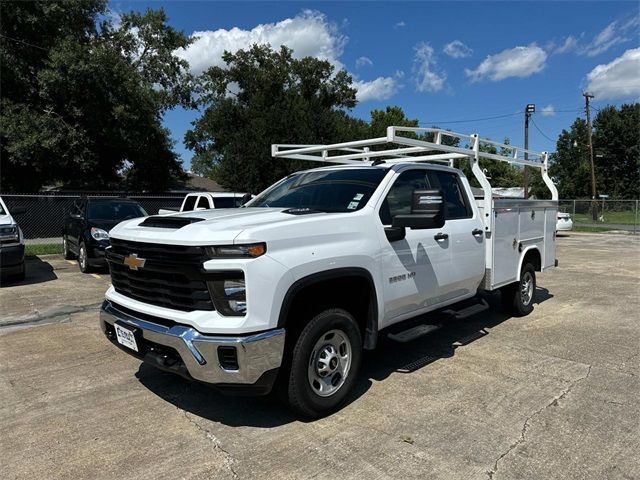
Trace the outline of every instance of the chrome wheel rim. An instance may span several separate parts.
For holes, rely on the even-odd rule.
[[[352,361],[352,349],[350,341],[347,335],[341,330],[334,329],[322,334],[316,343],[311,353],[308,366],[308,378],[309,384],[314,393],[322,397],[327,397],[336,393],[344,384],[348,377]]]
[[[529,305],[533,297],[534,283],[533,275],[528,271],[523,274],[521,281],[521,291],[520,289],[522,304],[525,305]]]

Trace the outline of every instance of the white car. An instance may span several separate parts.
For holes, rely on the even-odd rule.
[[[25,265],[24,256],[25,248],[24,235],[4,203],[0,196],[0,276],[4,278],[11,277],[17,280],[22,280],[25,276]],[[21,214],[25,212],[24,208],[19,207],[13,209],[13,214]]]
[[[573,222],[569,213],[557,212],[556,232],[565,231],[571,231],[573,227]]]

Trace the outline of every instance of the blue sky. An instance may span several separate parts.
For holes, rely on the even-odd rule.
[[[463,133],[475,133],[498,140],[508,136],[515,145],[523,144],[523,108],[529,102],[537,105],[530,131],[530,149],[554,151],[556,136],[578,116],[584,116],[582,91],[589,88],[595,95],[593,107],[635,101],[640,98],[640,75],[639,14],[637,2],[264,2],[233,2],[141,1],[137,2],[113,2],[109,5],[114,13],[163,7],[167,13],[170,24],[191,36],[195,31],[200,38],[185,52],[180,52],[196,73],[213,64],[219,64],[223,49],[237,50],[255,42],[286,43],[299,55],[312,55],[327,59],[354,76],[360,101],[351,114],[367,120],[372,109],[393,105],[401,106],[410,118],[418,118],[422,126],[438,125]],[[164,121],[177,143],[176,148],[188,169],[192,153],[182,145],[183,136],[199,113],[177,109],[166,114]]]

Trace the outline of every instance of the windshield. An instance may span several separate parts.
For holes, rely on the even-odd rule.
[[[5,215],[7,214],[4,209],[2,203],[0,203],[0,215]]]
[[[131,202],[123,202],[114,201],[110,202],[99,202],[89,203],[88,210],[88,219],[105,220],[123,220],[146,216],[148,215],[144,209],[139,204]]]
[[[312,171],[295,174],[276,184],[250,202],[245,206],[253,207],[306,208],[326,212],[347,212],[359,210],[365,205],[386,174],[388,170],[383,168],[369,168]]]

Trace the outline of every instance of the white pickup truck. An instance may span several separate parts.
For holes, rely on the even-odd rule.
[[[481,291],[501,290],[505,307],[514,315],[525,315],[533,310],[537,273],[555,265],[557,192],[547,173],[547,155],[526,150],[527,161],[520,158],[524,152],[510,145],[511,156],[480,153],[480,145],[491,141],[438,130],[389,127],[387,137],[325,146],[273,145],[273,156],[338,164],[289,175],[239,209],[217,209],[125,221],[111,231],[111,247],[106,251],[113,281],[101,310],[101,327],[109,340],[127,352],[159,368],[233,392],[267,394],[275,384],[293,409],[308,417],[321,416],[339,407],[356,381],[364,349],[374,349],[381,334],[401,342],[411,340],[434,329],[429,326],[406,321],[422,314],[456,310],[461,317],[482,309],[484,304],[467,305]],[[540,168],[553,200],[494,200],[491,188],[478,163],[480,157]],[[451,167],[455,161],[469,161],[484,191],[483,199],[474,199],[470,185],[461,171]],[[449,147],[440,143],[445,135],[470,143],[467,147]],[[435,136],[431,141],[418,139],[424,133]]]
[[[194,192],[186,195],[179,210],[169,209],[170,208],[159,209],[158,214],[173,214],[177,212],[196,211],[211,209],[228,208],[236,208],[241,206],[243,201],[247,199],[246,194],[230,192]]]

